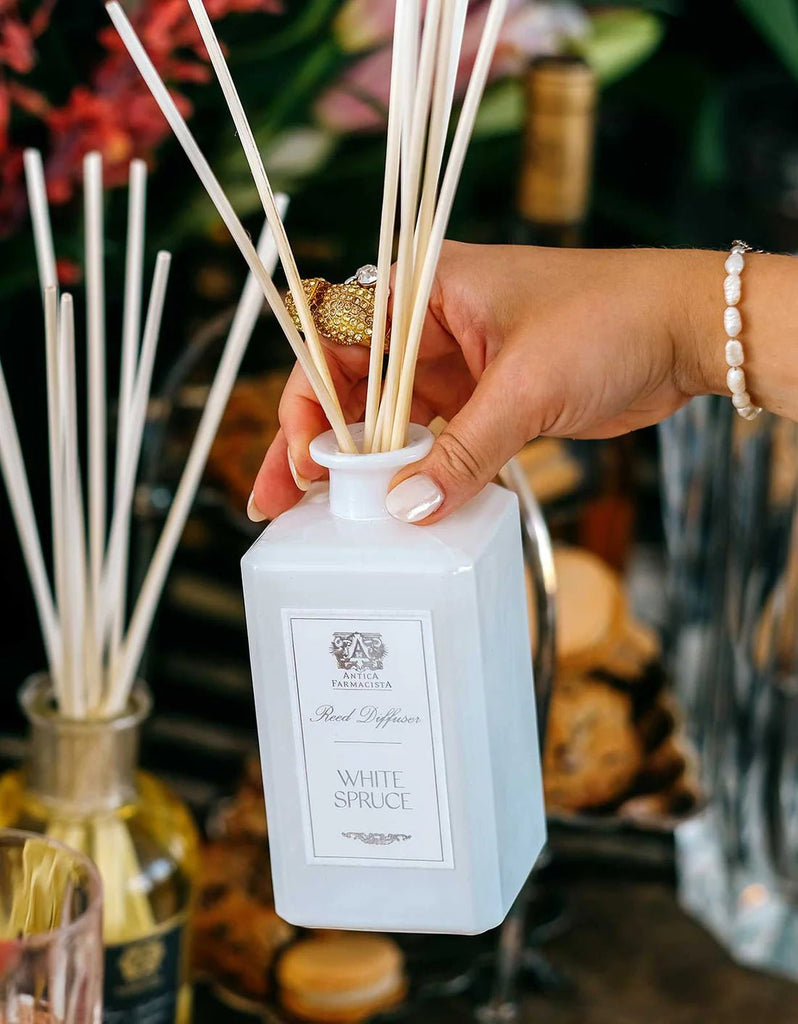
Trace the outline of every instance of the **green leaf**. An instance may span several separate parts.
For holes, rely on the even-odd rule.
[[[484,95],[474,127],[474,137],[487,137],[514,133],[518,131],[523,123],[525,115],[525,101],[523,85],[518,79],[507,79],[490,87]]]
[[[693,145],[693,163],[697,180],[706,187],[716,186],[723,182],[727,171],[726,148],[724,144],[724,132],[727,116],[726,104],[722,90],[717,88],[711,88],[700,105],[695,125]]]
[[[798,78],[798,7],[793,0],[737,0],[738,4],[794,76]]]
[[[605,86],[623,77],[648,58],[658,47],[664,35],[664,24],[655,14],[638,9],[617,9],[599,12],[591,16],[591,28],[587,35],[573,43],[572,50],[582,56],[592,66],[600,85]]]

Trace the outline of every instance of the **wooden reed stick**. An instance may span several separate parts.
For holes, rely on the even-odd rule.
[[[127,458],[127,445],[130,434],[129,422],[140,343],[146,210],[147,170],[144,160],[132,160],[129,170],[129,182],[126,251],[119,394],[117,413],[117,431],[114,478],[114,507],[122,505],[121,492],[125,478],[124,468]],[[126,587],[123,586],[118,598],[120,604],[114,611],[119,621],[124,622],[126,610]],[[123,580],[127,579],[128,549],[125,543],[120,557],[121,561],[118,570]]]
[[[32,220],[39,279],[43,295],[46,287],[58,287],[56,264],[43,167],[40,153],[34,149],[26,149],[23,156],[26,185]]]
[[[58,474],[58,459],[61,453],[58,366],[58,283],[53,241],[41,154],[36,149],[26,149],[23,159],[27,191],[32,222],[39,280],[44,303],[45,319],[46,365],[51,515],[55,572],[54,579],[57,596],[59,560],[63,569],[63,547],[60,541],[61,505],[61,489]],[[55,662],[46,635],[45,640],[54,686],[59,692],[62,681],[63,665],[62,640],[59,626],[59,647]],[[29,566],[35,597],[37,585]],[[19,450],[20,464],[25,467]],[[62,607],[58,598],[56,607]],[[52,612],[57,619],[55,606]],[[18,438],[15,446],[19,449]]]
[[[72,295],[64,293],[60,300],[59,337],[63,458],[62,462],[64,538],[66,556],[66,577],[67,601],[64,608],[59,609],[64,619],[65,648],[65,690],[69,717],[86,718],[88,707],[86,688],[85,642],[87,593],[86,586],[86,549],[84,527],[84,515],[78,447],[74,313]]]
[[[465,23],[468,7],[468,0],[443,0],[436,70],[429,130],[424,178],[414,245],[415,269],[414,292],[417,290],[435,211],[439,181],[456,84]]]
[[[391,434],[391,427],[403,357],[408,317],[408,306],[412,296],[413,267],[412,262],[412,242],[415,223],[419,174],[412,164],[414,145],[418,133],[415,123],[415,116],[420,106],[417,95],[420,89],[414,93],[413,103],[407,98],[401,108],[402,120],[400,165],[401,169],[401,202],[399,239],[394,282],[390,352],[382,393],[380,415],[382,431],[378,444],[380,450],[385,450]],[[407,15],[401,26],[403,33],[394,40],[394,46],[400,48],[401,76],[405,82],[415,82],[418,64],[419,4],[415,0],[407,3]],[[418,145],[414,150],[418,156]]]
[[[146,164],[141,160],[135,160],[130,163],[129,174],[128,216],[122,334],[122,350],[118,420],[118,438],[116,458],[116,469],[117,481],[122,477],[121,464],[125,456],[123,440],[128,437],[128,426],[140,341],[143,280],[147,174]]]
[[[402,50],[397,41],[405,36],[404,21],[407,9],[403,3],[397,3],[395,8],[394,39],[392,58],[382,207],[379,236],[373,331],[370,350],[363,452],[374,452],[380,444],[377,429],[382,383],[382,374],[390,285],[390,277],[399,182],[401,135],[403,120],[403,106],[406,101],[406,85],[402,77]]]
[[[414,241],[418,207],[418,197],[430,109],[430,104],[441,16],[441,0],[429,0],[426,10],[420,57],[418,62],[417,79],[409,138],[409,151],[403,151],[402,159],[405,172],[403,176],[401,225],[395,284],[393,320],[400,340],[394,359],[389,361],[385,387],[386,407],[383,424],[382,446],[385,450],[391,446],[392,425],[399,384],[403,354],[413,297],[415,275],[414,258]]]
[[[99,643],[100,591],[105,544],[106,522],[106,441],[107,419],[106,396],[106,365],[103,205],[102,160],[100,153],[92,152],[84,157],[85,261],[87,300],[88,435],[89,557],[90,595],[95,640]]]
[[[50,509],[53,561],[53,582],[56,609],[62,609],[66,601],[65,572],[65,554],[62,531],[63,515],[63,492],[61,484],[61,463],[63,455],[61,428],[58,330],[58,298],[56,286],[50,285],[44,288],[47,412],[48,420],[48,457],[50,492]],[[60,680],[54,680],[56,692],[60,698]],[[63,667],[59,665],[58,670],[60,676]]]
[[[118,497],[115,502],[102,590],[104,597],[103,635],[111,627],[110,642],[109,669],[112,676],[121,645],[127,584],[127,555],[134,493],[153,370],[165,301],[171,257],[167,251],[158,252],[151,288],[138,368],[136,375],[128,422],[129,438],[125,446],[125,457]]]
[[[335,434],[341,451],[356,454],[357,449],[337,404],[330,395],[269,274],[265,269],[249,236],[242,225],[214,174],[117,0],[114,0],[105,6],[124,44],[199,177],[259,284],[278,322],[294,352]]]
[[[471,135],[489,73],[502,24],[506,13],[508,0],[491,0],[476,59],[455,133],[438,202],[414,302],[405,352],[392,435],[392,445],[399,448],[403,444],[409,422],[415,372],[422,331],[439,256]]]
[[[15,420],[4,373],[0,363],[0,465],[8,494],[12,513],[21,545],[24,560],[31,582],[48,661],[57,687],[61,685],[61,647],[58,622],[44,560]]]
[[[124,706],[141,659],[146,641],[170,565],[186,522],[210,449],[239,370],[240,364],[263,305],[261,282],[255,272],[250,272],[235,314],[183,473],[137,600],[106,705],[107,713],[118,713]],[[266,225],[258,244],[258,263],[269,275],[277,263],[277,246]],[[279,196],[275,198],[282,215],[287,207],[287,197]]]
[[[337,393],[330,374],[323,348],[302,284],[300,274],[282,221],[276,208],[274,196],[253,132],[220,45],[202,0],[187,0],[208,53],[234,123],[268,222],[276,242],[281,262],[313,361],[334,403],[340,408]]]

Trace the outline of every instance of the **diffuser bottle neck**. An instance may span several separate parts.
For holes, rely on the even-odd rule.
[[[386,507],[386,499],[391,481],[400,469],[423,458],[432,447],[433,436],[428,429],[416,424],[411,424],[408,433],[408,444],[403,448],[395,451],[356,455],[340,453],[332,430],[311,441],[310,452],[315,462],[329,470],[330,478],[330,510],[336,517],[356,521],[369,521],[391,519]],[[361,423],[350,428],[356,444],[361,447],[364,429]]]
[[[76,721],[63,717],[54,705],[50,680],[45,676],[37,676],[27,682],[21,694],[21,702],[30,724],[30,750],[27,768],[27,787],[36,796],[62,814],[79,816],[113,811],[136,799],[135,773],[138,765],[140,726],[150,711],[150,698],[143,685],[134,689],[129,707],[123,715],[107,720]]]

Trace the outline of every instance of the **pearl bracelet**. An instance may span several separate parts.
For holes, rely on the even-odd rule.
[[[738,414],[746,420],[753,420],[761,413],[762,409],[754,405],[748,392],[743,368],[744,354],[742,343],[739,339],[742,323],[740,312],[737,307],[741,296],[741,273],[745,263],[744,254],[753,250],[747,243],[737,240],[733,244],[725,265],[727,275],[724,281],[724,297],[727,305],[724,314],[724,326],[727,336],[725,351],[727,367],[727,384],[732,394],[732,402]]]

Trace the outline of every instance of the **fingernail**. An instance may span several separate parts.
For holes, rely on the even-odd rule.
[[[403,481],[390,491],[386,500],[386,508],[393,517],[406,523],[415,523],[426,518],[440,507],[444,499],[444,494],[434,480],[426,474],[416,474]]]
[[[265,521],[266,517],[258,508],[255,503],[254,490],[248,499],[246,511],[249,519],[253,522],[257,523]]]
[[[311,482],[297,471],[290,449],[287,452],[288,465],[297,488],[302,491],[306,491],[309,489]]]

